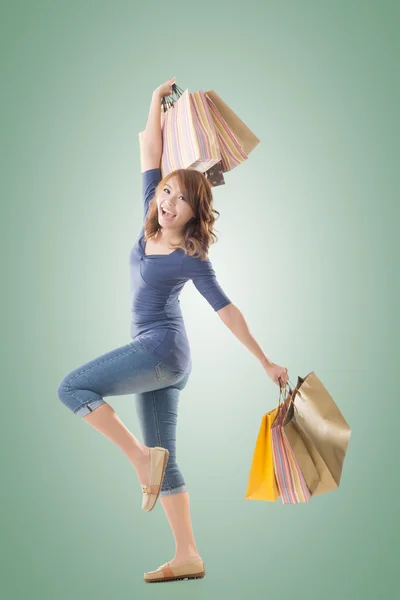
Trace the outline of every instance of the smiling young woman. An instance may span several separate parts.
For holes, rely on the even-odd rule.
[[[160,170],[162,151],[160,105],[162,97],[170,95],[175,78],[156,89],[153,94],[146,128],[142,140],[141,166],[142,174],[143,226],[129,256],[131,291],[131,340],[128,344],[106,353],[74,370],[64,377],[58,388],[59,398],[71,411],[107,437],[120,448],[134,467],[142,489],[142,507],[146,512],[153,509],[159,497],[175,538],[175,557],[144,576],[146,582],[203,577],[205,573],[204,563],[198,552],[191,521],[189,495],[183,475],[178,466],[176,451],[176,438],[179,397],[187,383],[192,369],[191,353],[178,296],[189,279],[229,329],[258,359],[268,375],[277,384],[287,384],[287,369],[270,361],[251,334],[242,314],[220,286],[208,254],[209,246],[217,240],[213,228],[218,212],[214,209],[211,185],[203,174],[191,169],[179,169],[163,178]],[[144,443],[140,442],[127,428],[104,397],[134,393]]]

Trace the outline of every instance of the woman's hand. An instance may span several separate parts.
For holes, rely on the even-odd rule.
[[[272,380],[275,383],[281,387],[286,387],[288,380],[288,369],[277,364],[273,363],[268,364],[263,366],[263,367],[268,375]]]
[[[173,78],[167,81],[161,85],[157,88],[156,89],[154,93],[155,93],[160,96],[160,98],[168,96],[172,94],[173,93],[172,86],[176,81],[176,77],[173,77]]]

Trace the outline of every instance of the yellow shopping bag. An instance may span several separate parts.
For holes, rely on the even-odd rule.
[[[275,420],[278,414],[279,406],[263,415],[256,443],[249,475],[247,489],[245,499],[275,501],[280,495],[276,479],[274,468],[272,449],[271,427]]]

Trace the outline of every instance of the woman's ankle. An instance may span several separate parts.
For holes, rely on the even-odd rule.
[[[191,549],[177,550],[175,553],[174,560],[179,561],[186,561],[195,560],[201,558],[197,549],[198,548],[189,548]]]
[[[138,476],[139,480],[144,476],[146,477],[148,476],[150,455],[150,447],[144,446],[141,448],[136,450],[135,456],[130,461],[134,467]]]

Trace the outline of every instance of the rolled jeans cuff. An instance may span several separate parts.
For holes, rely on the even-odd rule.
[[[160,496],[165,496],[180,493],[187,491],[188,491],[187,488],[186,484],[183,484],[176,487],[165,490],[161,490],[160,492]]]
[[[85,416],[90,413],[97,408],[103,404],[107,404],[106,403],[103,399],[99,399],[86,403],[77,409],[74,414],[79,417],[81,417]]]

